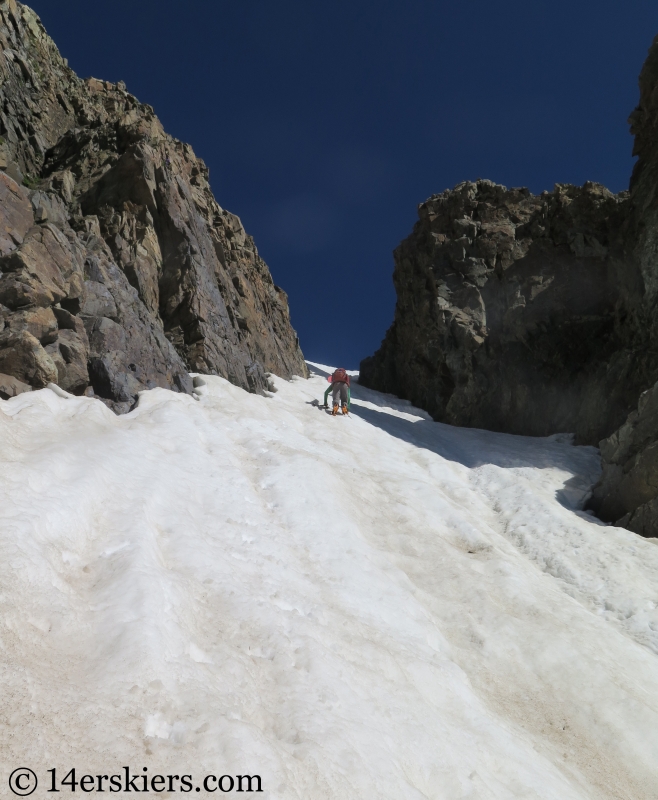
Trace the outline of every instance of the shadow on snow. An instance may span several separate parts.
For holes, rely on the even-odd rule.
[[[547,437],[529,437],[495,432],[472,428],[462,428],[434,421],[427,413],[414,407],[410,403],[395,396],[374,391],[353,382],[351,388],[351,414],[397,438],[417,447],[429,450],[444,458],[472,469],[488,464],[504,468],[560,469],[572,475],[556,493],[556,498],[560,504],[592,522],[600,522],[596,518],[582,511],[593,484],[599,477],[598,463],[592,456],[598,452],[594,447],[573,447],[571,434],[557,434]],[[309,364],[311,372],[324,377],[331,373]]]

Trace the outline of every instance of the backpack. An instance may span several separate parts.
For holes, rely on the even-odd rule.
[[[349,379],[346,370],[342,368],[337,368],[334,372],[332,376],[332,382],[342,382],[347,383]]]

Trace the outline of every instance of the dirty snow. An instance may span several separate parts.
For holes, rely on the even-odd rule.
[[[272,398],[249,395],[218,377],[206,377],[196,399],[160,390],[145,392],[133,413],[117,418],[96,400],[60,397],[49,389],[0,402],[0,780],[17,766],[29,766],[44,778],[51,767],[106,774],[125,765],[151,773],[190,773],[198,786],[205,774],[260,774],[265,798],[439,800],[656,798],[658,788],[658,546],[627,531],[601,524],[581,509],[599,467],[597,450],[572,446],[567,436],[536,439],[442,426],[405,402],[354,386],[351,416],[335,419],[311,402],[322,397],[330,367],[314,365],[311,380],[276,381]]]

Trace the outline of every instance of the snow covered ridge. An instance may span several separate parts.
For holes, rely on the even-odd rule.
[[[0,782],[17,766],[29,767],[46,780],[46,770],[115,774],[124,765],[153,774],[259,774],[267,799],[431,799],[653,800],[658,792],[658,546],[627,531],[600,524],[578,509],[598,471],[597,450],[573,447],[558,437],[534,439],[442,426],[402,401],[354,386],[352,414],[334,419],[310,403],[327,388],[326,371],[314,365],[311,380],[276,381],[273,397],[253,396],[219,378],[205,376],[195,398],[158,389],[141,394],[138,409],[120,418],[94,400],[38,391],[0,402],[0,645],[2,656],[0,707]]]

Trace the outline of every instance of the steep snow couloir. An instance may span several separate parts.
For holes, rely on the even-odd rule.
[[[15,766],[30,766],[47,786],[47,769],[109,775],[129,764],[134,773],[191,775],[199,788],[205,775],[261,775],[264,797],[280,800],[455,799],[648,800],[658,795],[658,546],[627,531],[603,525],[579,509],[598,474],[598,452],[558,436],[537,439],[445,426],[400,400],[355,386],[350,416],[333,418],[311,402],[322,397],[330,368],[312,364],[312,379],[274,380],[277,392],[270,397],[252,395],[218,377],[204,377],[196,398],[159,389],[141,394],[138,408],[121,418],[87,397],[61,397],[46,389],[0,402],[0,645],[2,649],[0,755],[3,782]]]

